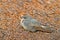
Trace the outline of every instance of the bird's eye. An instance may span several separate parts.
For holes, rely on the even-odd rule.
[[[25,20],[27,17],[24,17]]]

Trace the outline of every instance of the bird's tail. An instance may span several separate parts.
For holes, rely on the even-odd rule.
[[[57,30],[55,28],[46,26],[41,26],[38,28],[37,29],[42,31],[45,32],[55,32]]]

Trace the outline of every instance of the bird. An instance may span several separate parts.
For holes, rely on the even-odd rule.
[[[45,32],[51,32],[55,31],[55,29],[48,26],[45,26],[40,23],[40,22],[29,15],[25,15],[21,16],[21,22],[20,23],[22,27],[26,30],[33,32],[36,32],[38,30]]]

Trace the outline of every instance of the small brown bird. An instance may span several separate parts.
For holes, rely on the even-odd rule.
[[[38,30],[47,32],[51,32],[56,31],[52,28],[47,26],[40,25],[42,24],[40,22],[33,18],[29,15],[25,15],[21,17],[21,24],[24,29],[30,31],[34,32]]]

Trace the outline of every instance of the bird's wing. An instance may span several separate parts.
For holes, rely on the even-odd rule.
[[[40,22],[36,21],[38,20],[32,19],[31,21],[31,25],[35,27],[33,28],[37,28],[35,29],[44,31],[49,32],[55,31],[53,28],[46,26],[41,25]]]
[[[31,21],[31,25],[34,26],[40,26],[40,24],[37,20],[33,19]]]
[[[34,19],[32,19],[31,22],[31,27],[32,25],[35,29],[39,30],[43,30],[45,28],[41,27],[41,23],[38,21]]]

